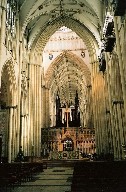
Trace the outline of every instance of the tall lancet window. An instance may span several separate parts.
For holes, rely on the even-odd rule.
[[[6,15],[6,28],[7,32],[11,34],[12,37],[15,37],[16,33],[16,24],[15,26],[16,22],[16,18],[17,4],[15,0],[7,0]]]

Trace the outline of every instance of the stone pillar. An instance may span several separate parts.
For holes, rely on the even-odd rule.
[[[111,123],[109,128],[111,143],[111,151],[113,151],[115,160],[116,159],[121,159],[122,157],[122,152],[121,145],[124,141],[124,135],[123,137],[124,131],[124,125],[125,119],[122,117],[125,117],[124,113],[122,116],[122,114],[124,111],[122,92],[122,90],[120,72],[117,55],[114,52],[111,56],[111,58],[109,54],[106,55],[107,67],[107,84],[109,96],[109,105],[110,117]]]
[[[17,22],[17,51],[16,49],[17,55],[17,62],[19,66],[19,71],[18,80],[17,95],[18,95],[17,97],[17,101],[19,105],[18,104],[17,113],[17,147],[16,145],[17,150],[16,153],[18,154],[20,146],[21,146],[21,123],[20,125],[21,121],[20,123],[21,119],[21,113],[20,109],[21,105],[20,106],[21,98],[21,77],[22,61],[22,41],[19,41],[20,37],[20,35],[19,30],[20,32],[19,23],[19,19]]]
[[[13,108],[9,108],[9,128],[8,141],[8,163],[11,163],[11,154],[12,150],[11,146],[12,138],[12,118],[13,112]]]
[[[114,134],[115,134],[114,130],[114,126],[113,121],[114,123],[113,118],[113,113],[112,98],[112,86],[111,88],[112,83],[110,77],[112,74],[111,61],[108,54],[108,56],[107,56],[106,54],[106,64],[107,62],[106,69],[107,72],[106,77],[107,84],[108,96],[108,104],[106,113],[107,117],[109,114],[110,118],[109,116],[110,120],[110,127],[107,128],[110,130],[111,148],[112,146],[111,150],[110,148],[111,152],[114,152],[116,150],[114,145],[113,145],[115,138]]]
[[[31,71],[31,66],[28,62],[28,80],[27,78],[28,82],[28,95],[27,99],[28,105],[28,114],[27,121],[28,135],[28,156],[32,155],[30,154],[31,148],[31,134],[30,136],[31,129],[31,125],[30,121],[31,117],[30,109],[31,97],[30,91],[31,83],[30,85],[31,81],[30,77]]]
[[[123,63],[122,48],[120,42],[121,44],[121,37],[119,33],[119,31],[120,31],[118,27],[118,21],[119,23],[118,18],[119,17],[114,17],[114,24],[116,36],[116,41],[117,51],[119,62],[119,66],[120,70],[121,80],[123,95],[124,105],[125,113],[126,115],[126,87],[125,82],[124,67],[125,63]]]
[[[35,156],[40,156],[41,144],[41,135],[42,119],[42,115],[43,115],[41,110],[42,105],[42,101],[41,92],[42,91],[41,86],[41,66],[37,64],[30,64],[28,65],[29,71],[28,69],[29,77],[29,85],[28,94],[29,102],[28,100],[29,120],[29,126],[30,124],[29,133],[29,142],[30,142],[29,146],[30,152],[32,148],[32,150]],[[31,60],[33,59],[34,60],[32,57]],[[46,109],[45,107],[44,109]],[[45,102],[44,103],[45,105]],[[45,121],[45,118],[44,119]],[[32,147],[33,146],[35,147]]]
[[[46,103],[46,127],[49,127],[49,122],[50,122],[49,118],[50,120],[49,113],[49,90],[50,89],[46,88],[46,98],[45,96],[46,100],[45,99]]]
[[[33,143],[33,125],[32,110],[32,96],[33,98],[32,93],[32,66],[29,62],[28,64],[28,116],[29,114],[28,118],[29,116],[28,121],[28,138],[29,144],[28,151],[28,155],[31,156],[32,149]]]
[[[3,66],[3,61],[5,53],[4,51],[5,51],[4,47],[5,41],[5,36],[6,22],[6,2],[8,1],[4,0],[1,0],[0,3],[0,73],[1,75],[2,64]],[[1,84],[1,76],[0,78],[0,86]]]
[[[9,120],[8,135],[8,161],[10,164],[12,160],[12,156],[14,158],[12,146],[13,141],[12,143],[12,139],[14,139],[13,136],[13,132],[14,126],[13,128],[14,123],[13,119],[14,115],[14,108],[15,110],[16,106],[9,106],[7,107],[9,110]]]
[[[17,125],[16,120],[17,122],[17,108],[16,107],[14,108],[13,109],[12,124],[12,142],[11,147],[12,145],[12,155],[11,159],[14,161],[17,154],[17,142],[16,137]]]
[[[37,75],[36,72],[36,66],[34,63],[33,66],[34,75],[33,80],[34,82],[33,87],[34,85],[33,90],[33,110],[34,108],[33,117],[33,133],[34,147],[34,154],[36,157],[37,153],[36,155],[37,148],[36,144],[38,143],[36,142],[37,140],[36,136],[37,130],[35,129],[37,129],[36,125],[37,111],[37,107],[36,109],[37,103],[37,98],[36,91],[37,87],[36,76]]]
[[[34,85],[35,87],[34,82],[34,66],[33,65],[29,65],[31,66],[31,70],[29,71],[31,71],[30,78],[30,131],[31,145],[31,149],[32,151],[32,146],[34,146],[34,129],[33,131],[34,127],[34,123],[33,125],[34,118],[33,116],[34,116],[33,112],[34,106],[34,96],[33,98],[34,92]]]
[[[97,62],[94,61],[92,64],[92,95],[93,103],[92,101],[93,108],[94,122],[94,126],[97,134],[97,118],[96,103],[96,90],[95,92],[96,86],[96,78],[97,66]],[[98,143],[98,138],[96,133],[95,138],[97,145]]]
[[[36,156],[40,155],[38,153],[38,148],[39,144],[38,146],[39,139],[39,135],[38,132],[39,134],[39,129],[38,125],[39,121],[39,117],[38,114],[39,116],[38,110],[39,112],[38,103],[39,100],[38,95],[38,70],[39,66],[37,64],[36,67]]]
[[[41,65],[39,65],[38,68],[38,153],[37,151],[39,157],[41,154],[41,127],[42,129],[41,123],[42,119],[41,118]]]
[[[15,144],[15,150],[14,157],[16,157],[19,149],[18,147],[19,145],[19,139],[18,141],[19,137],[18,139],[19,132],[18,127],[18,120],[17,116],[18,106],[16,110],[15,108],[15,123],[14,121],[15,125],[15,141],[14,146]]]
[[[25,113],[24,118],[24,128],[23,126],[24,131],[24,135],[23,142],[24,140],[23,144],[23,149],[25,157],[27,154],[27,126],[26,121],[27,115]]]

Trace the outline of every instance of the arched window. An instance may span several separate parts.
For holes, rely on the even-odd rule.
[[[7,1],[6,14],[6,28],[8,31],[9,32],[10,32],[12,37],[15,37],[16,31],[16,25],[15,27],[16,18],[17,4],[15,0],[9,0]]]

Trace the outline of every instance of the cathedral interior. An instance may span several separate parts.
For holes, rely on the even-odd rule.
[[[126,59],[126,0],[41,0],[1,0],[0,3],[0,162],[9,164],[24,161],[51,160],[49,161],[64,160],[81,160],[88,159],[93,161],[94,158],[104,161],[109,160],[125,162],[126,158],[126,69],[125,65]]]

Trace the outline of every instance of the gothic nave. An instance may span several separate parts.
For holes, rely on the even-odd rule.
[[[0,3],[0,159],[1,163],[12,163],[20,161],[60,160],[82,160],[96,155],[99,160],[103,160],[126,161],[126,69],[125,65],[126,59],[126,0],[21,0],[1,0]]]

